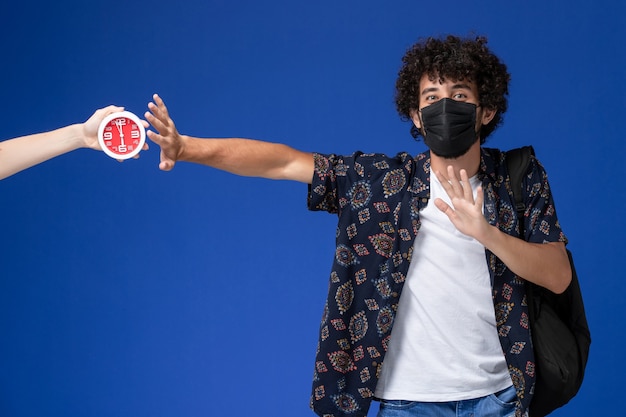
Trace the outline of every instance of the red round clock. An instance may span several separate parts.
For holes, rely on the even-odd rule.
[[[131,158],[140,152],[145,142],[145,129],[140,119],[133,113],[126,111],[112,113],[105,117],[101,123],[98,130],[98,137],[99,143],[103,151],[109,156],[116,159],[126,159]]]

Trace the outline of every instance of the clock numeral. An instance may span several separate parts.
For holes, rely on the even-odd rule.
[[[109,131],[105,132],[104,131],[103,136],[104,140],[112,140],[112,133]]]
[[[132,130],[131,133],[131,137],[132,139],[136,139],[140,138],[140,132],[137,130]]]
[[[114,120],[117,125],[124,126],[126,125],[126,119],[124,118],[119,118]]]

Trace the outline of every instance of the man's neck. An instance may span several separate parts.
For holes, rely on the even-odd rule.
[[[448,166],[453,166],[456,177],[460,179],[460,170],[465,169],[469,178],[477,174],[480,166],[481,154],[480,145],[480,141],[476,141],[465,154],[457,158],[451,159],[440,157],[431,152],[431,170],[435,172],[439,171],[445,175],[447,175],[447,170]]]

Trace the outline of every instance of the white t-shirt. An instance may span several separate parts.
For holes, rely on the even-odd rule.
[[[480,243],[458,231],[445,214],[434,205],[435,198],[440,198],[452,206],[449,198],[435,175],[431,173],[431,197],[427,205],[420,213],[421,227],[415,241],[413,257],[401,296],[389,346],[375,393],[376,397],[381,399],[437,402],[462,400],[482,397],[509,387],[512,383],[497,333],[489,273],[484,248]],[[475,196],[480,180],[473,176],[470,181]]]

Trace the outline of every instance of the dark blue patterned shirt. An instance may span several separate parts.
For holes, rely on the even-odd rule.
[[[415,157],[403,152],[391,158],[381,154],[366,154],[358,152],[350,156],[314,154],[315,171],[308,198],[309,209],[327,211],[338,215],[335,257],[330,277],[329,292],[322,319],[315,366],[311,407],[319,416],[330,417],[348,416],[363,417],[367,415],[390,338],[401,292],[413,253],[413,244],[420,227],[420,211],[430,199],[430,154],[426,152]],[[530,334],[524,282],[506,267],[495,255],[486,249],[486,260],[490,272],[495,315],[499,337],[512,380],[518,395],[517,416],[526,416],[534,387],[534,358]],[[484,191],[484,214],[488,222],[508,234],[518,236],[518,221],[505,161],[505,154],[495,149],[482,148],[479,175]],[[525,240],[536,243],[566,241],[559,224],[545,170],[533,156],[523,186],[526,206],[525,221]]]

